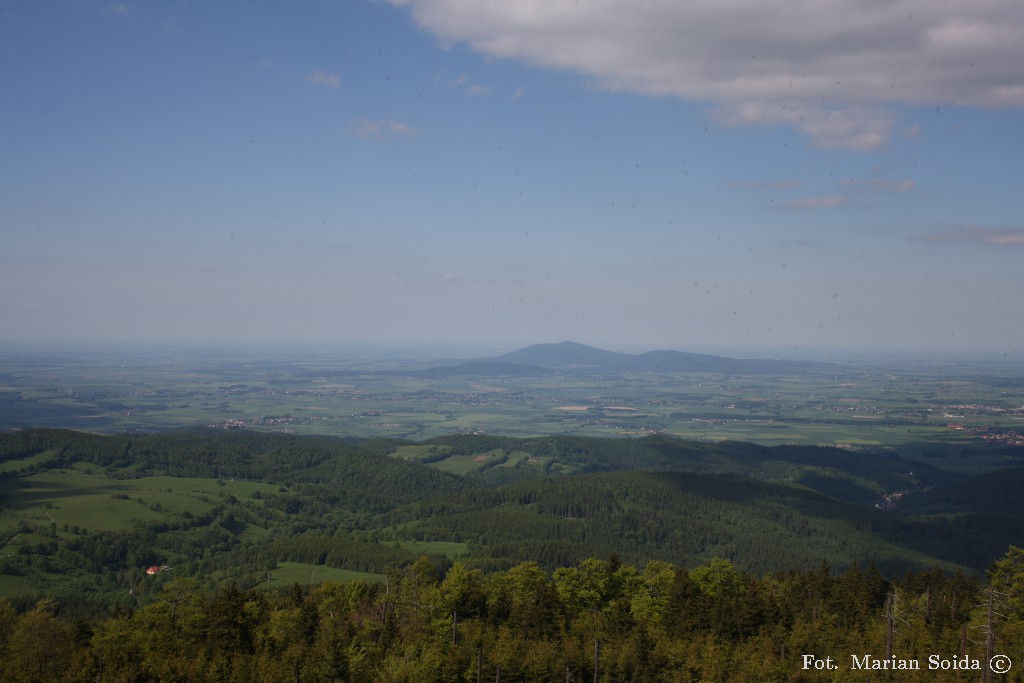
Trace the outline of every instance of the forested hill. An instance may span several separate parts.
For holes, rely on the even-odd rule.
[[[532,560],[548,567],[572,565],[580,557],[617,555],[633,563],[655,558],[690,566],[718,557],[729,557],[757,574],[785,567],[810,567],[829,557],[845,567],[867,557],[886,573],[898,573],[909,567],[927,568],[938,562],[952,569],[961,558],[928,541],[938,528],[913,525],[895,515],[842,503],[806,489],[763,482],[732,475],[712,475],[675,472],[624,472],[580,475],[521,482],[491,490],[473,490],[401,507],[377,520],[381,526],[411,525],[424,538],[446,538],[454,533],[487,547],[487,558],[480,558],[479,566],[498,568]],[[989,557],[1005,549],[1006,542],[982,545],[975,539],[964,549]]]
[[[68,467],[76,463],[87,463],[109,469],[122,476],[138,477],[162,475],[186,478],[200,477],[242,479],[287,485],[322,485],[332,504],[359,511],[379,511],[413,500],[445,494],[465,488],[470,484],[456,476],[388,456],[401,442],[378,439],[355,442],[320,436],[299,437],[238,430],[188,429],[155,434],[102,436],[63,430],[29,430],[0,436],[0,458],[11,459],[37,453],[51,454],[42,466]]]
[[[455,457],[497,452],[504,457],[517,453],[527,453],[533,464],[517,460],[515,467],[483,467],[475,474],[485,481],[508,481],[514,478],[534,478],[540,469],[545,474],[575,474],[584,472],[649,470],[741,475],[745,477],[806,487],[840,500],[874,505],[891,492],[922,490],[955,482],[962,477],[917,461],[910,461],[890,452],[856,453],[833,447],[787,445],[770,447],[746,442],[719,442],[687,441],[665,435],[652,435],[639,439],[616,439],[570,436],[552,436],[529,438],[458,434],[431,439],[423,443],[434,450],[423,460],[436,464],[443,457]]]
[[[672,350],[659,350],[638,354],[609,351],[569,341],[559,343],[537,344],[486,360],[509,364],[517,364],[555,368],[568,371],[579,370],[610,372],[710,372],[728,374],[797,373],[804,371],[826,369],[833,366],[822,363],[769,359],[742,359]]]
[[[417,443],[387,439],[357,441],[253,432],[200,429],[141,435],[100,436],[62,430],[28,430],[0,435],[0,595],[54,594],[68,600],[105,601],[143,595],[154,585],[145,569],[166,566],[211,588],[233,581],[243,586],[357,572],[376,577],[425,553],[441,567],[457,558],[467,566],[496,571],[534,560],[549,572],[590,557],[617,556],[637,565],[658,559],[689,567],[724,556],[741,569],[759,573],[815,566],[826,558],[841,568],[871,560],[887,574],[937,565],[947,570],[979,571],[1024,535],[1024,514],[1016,504],[974,505],[985,485],[889,454],[851,453],[832,448],[764,447],[751,444],[691,442],[660,436],[634,440],[554,437],[528,439],[457,435]],[[925,491],[945,488],[964,493],[946,504]],[[916,500],[912,515],[899,510],[900,499]]]

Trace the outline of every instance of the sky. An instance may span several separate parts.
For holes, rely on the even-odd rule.
[[[571,340],[602,347],[702,351],[744,348],[863,348],[1024,350],[1024,4],[1016,0],[830,0],[475,0],[141,2],[5,0],[0,15],[0,340],[201,340],[525,344]]]

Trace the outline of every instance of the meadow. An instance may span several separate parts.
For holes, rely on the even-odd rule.
[[[279,487],[261,482],[163,476],[133,477],[123,470],[110,471],[85,463],[75,463],[73,467],[44,470],[32,475],[0,481],[0,494],[9,502],[0,518],[0,537],[6,536],[10,539],[0,547],[0,557],[15,555],[22,546],[54,540],[72,540],[92,533],[127,531],[174,518],[193,518],[208,512],[229,499],[258,502],[260,495],[276,492]],[[266,530],[252,525],[243,525],[239,532],[249,537],[260,537]],[[18,469],[26,462],[22,459],[0,463],[0,471]],[[52,530],[50,536],[17,530],[49,526]],[[32,458],[38,461],[53,457],[53,453],[44,453]]]

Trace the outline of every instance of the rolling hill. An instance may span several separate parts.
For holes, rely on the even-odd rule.
[[[234,581],[253,586],[286,561],[373,573],[431,552],[441,564],[454,554],[469,566],[499,570],[530,559],[549,569],[616,554],[636,564],[660,558],[685,566],[724,556],[740,568],[760,572],[810,567],[825,559],[840,567],[871,560],[887,573],[937,566],[980,571],[1024,535],[1024,514],[1019,505],[1019,470],[972,478],[953,474],[887,453],[851,453],[832,448],[696,442],[660,436],[626,440],[560,436],[527,439],[461,434],[418,443],[393,439],[350,440],[232,430],[192,429],[145,435],[101,436],[61,430],[28,430],[0,435],[0,595],[60,590],[70,594],[105,594],[139,586],[148,565],[174,565],[176,574],[214,583]],[[877,502],[903,496],[906,509],[879,509]]]
[[[751,374],[792,373],[828,369],[829,365],[804,361],[747,359],[738,359],[726,357],[669,350],[650,351],[642,354],[631,354],[604,350],[569,341],[559,343],[539,344],[488,359],[495,362],[539,366],[568,371],[635,372],[704,372],[724,374]]]

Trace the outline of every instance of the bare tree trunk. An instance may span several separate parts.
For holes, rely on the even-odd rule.
[[[994,591],[990,588],[989,590],[986,629],[986,649],[982,680],[986,683],[990,683],[992,679],[992,674],[989,663],[993,657],[994,643],[993,622],[994,604]]]
[[[893,657],[893,636],[894,622],[893,613],[895,597],[895,593],[891,593],[887,596],[886,613],[886,659],[889,660]]]

